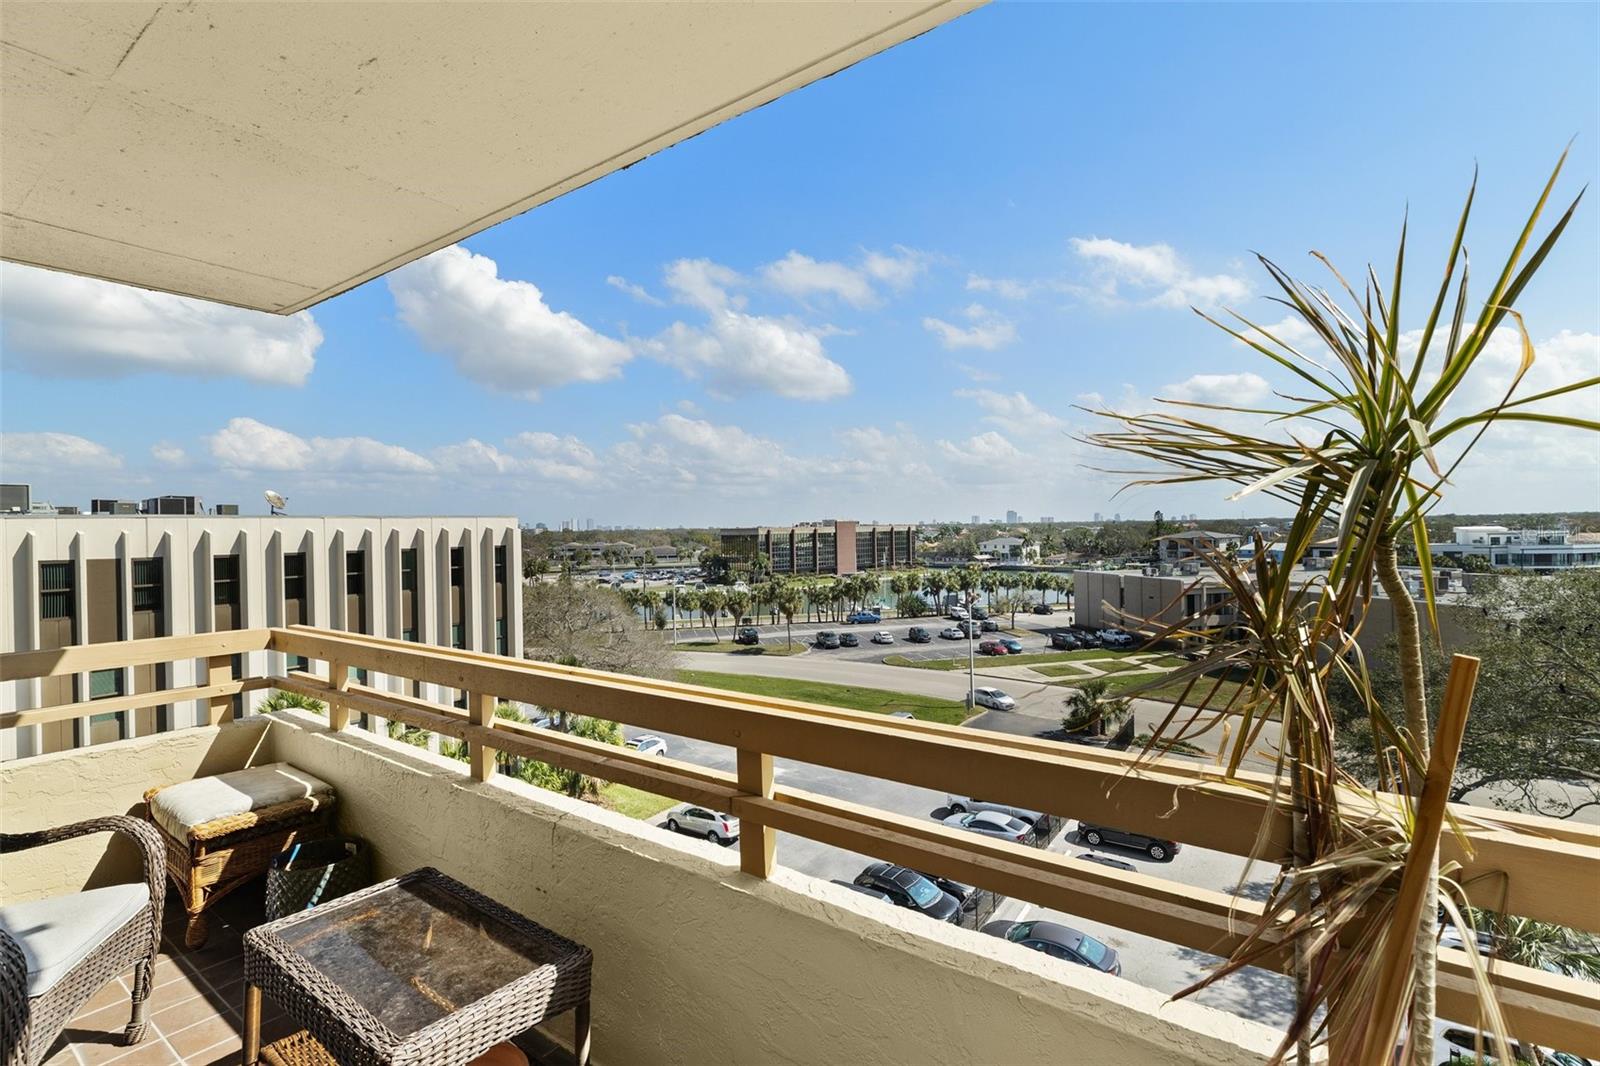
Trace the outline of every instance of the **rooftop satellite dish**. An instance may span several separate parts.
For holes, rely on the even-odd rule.
[[[269,489],[264,492],[264,497],[269,506],[269,512],[273,515],[281,515],[287,504],[287,499],[275,491]]]

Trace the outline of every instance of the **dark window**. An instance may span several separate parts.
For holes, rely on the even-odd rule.
[[[363,594],[365,587],[365,553],[361,551],[346,552],[346,594],[357,595]]]
[[[413,642],[418,641],[416,628],[404,628],[402,631],[402,640]]]
[[[41,618],[46,619],[71,619],[75,617],[73,564],[68,562],[41,563]]]
[[[468,695],[463,689],[455,699],[454,704],[457,708],[466,709],[468,705]]]
[[[507,627],[505,618],[498,618],[495,623],[496,633],[496,648],[497,654],[504,655],[508,655]]]
[[[451,646],[460,649],[465,649],[464,638],[464,628],[462,624],[458,622],[451,625]]]
[[[400,553],[400,587],[402,591],[415,592],[417,587],[417,558],[418,554],[416,549],[403,549]]]
[[[494,551],[494,582],[503,584],[506,579],[506,565],[507,555],[505,546],[495,546]]]
[[[134,559],[132,575],[132,609],[136,611],[150,610],[159,611],[164,608],[164,571],[163,560],[158,558]]]
[[[365,668],[355,667],[348,667],[348,677],[353,680],[362,684],[366,684],[368,676],[368,672]]]
[[[220,605],[226,604],[235,605],[239,603],[238,579],[239,575],[239,558],[235,555],[215,556],[213,563],[213,572],[214,588],[213,603]]]
[[[460,547],[450,548],[450,585],[458,587],[464,585],[464,549]]]
[[[292,670],[304,670],[308,668],[308,659],[304,656],[291,654],[287,656],[287,669]]]
[[[304,553],[284,554],[283,561],[284,583],[284,595],[286,600],[303,600],[306,593],[306,559]]]

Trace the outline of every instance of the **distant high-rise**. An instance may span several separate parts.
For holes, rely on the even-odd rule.
[[[1098,523],[1103,521],[1102,512],[1094,512],[1093,517],[1094,522]]]
[[[1043,524],[1054,524],[1056,520],[1054,516],[1040,516],[1039,522]]]
[[[1122,521],[1122,517],[1119,511],[1113,515],[1113,521],[1118,522]]]
[[[1016,510],[1006,510],[1006,522],[1009,524],[1015,524],[1021,521],[1021,517]]]
[[[971,517],[971,524],[975,525],[980,524],[980,516],[977,514],[973,514]]]

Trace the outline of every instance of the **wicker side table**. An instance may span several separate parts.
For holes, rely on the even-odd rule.
[[[446,1066],[467,1063],[496,1045],[570,1009],[574,1016],[576,1062],[586,1066],[589,1056],[592,953],[433,869],[425,868],[248,931],[245,937],[245,1066],[254,1066],[259,1057],[261,996],[268,996],[343,1066]]]

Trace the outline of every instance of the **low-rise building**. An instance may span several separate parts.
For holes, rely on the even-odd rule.
[[[867,524],[844,520],[778,527],[750,527],[721,529],[719,542],[722,555],[753,562],[758,553],[764,555],[773,574],[823,574],[846,575],[868,570],[910,566],[916,564],[916,528],[911,526]]]
[[[303,624],[507,655],[521,655],[520,577],[520,530],[515,518],[237,517],[191,515],[15,515],[0,520],[9,602],[0,620],[0,652],[47,650],[94,643]],[[16,758],[190,726],[205,720],[203,701],[156,705],[102,715],[93,713],[92,701],[201,684],[205,663],[192,658],[119,670],[98,670],[75,676],[0,685],[0,723],[16,712],[57,704],[82,703],[83,714],[43,724],[0,726],[0,759]],[[261,651],[238,656],[233,671],[283,673],[297,665],[278,653]],[[450,703],[460,695],[430,684],[403,694]],[[239,712],[248,712],[263,694],[254,692],[234,696]],[[365,683],[385,687],[389,682],[371,677]]]
[[[1039,545],[1027,542],[1019,536],[1002,535],[978,542],[979,552],[997,561],[1010,561],[1038,563],[1040,555]]]
[[[1568,530],[1512,529],[1501,525],[1453,526],[1452,541],[1432,544],[1432,552],[1459,561],[1471,556],[1486,560],[1491,566],[1545,573],[1577,567],[1600,567],[1600,544],[1575,541]]]
[[[1244,540],[1236,534],[1204,530],[1187,530],[1157,537],[1155,541],[1158,558],[1164,562],[1179,562],[1186,559],[1202,557],[1206,553],[1218,553],[1238,549]]]

